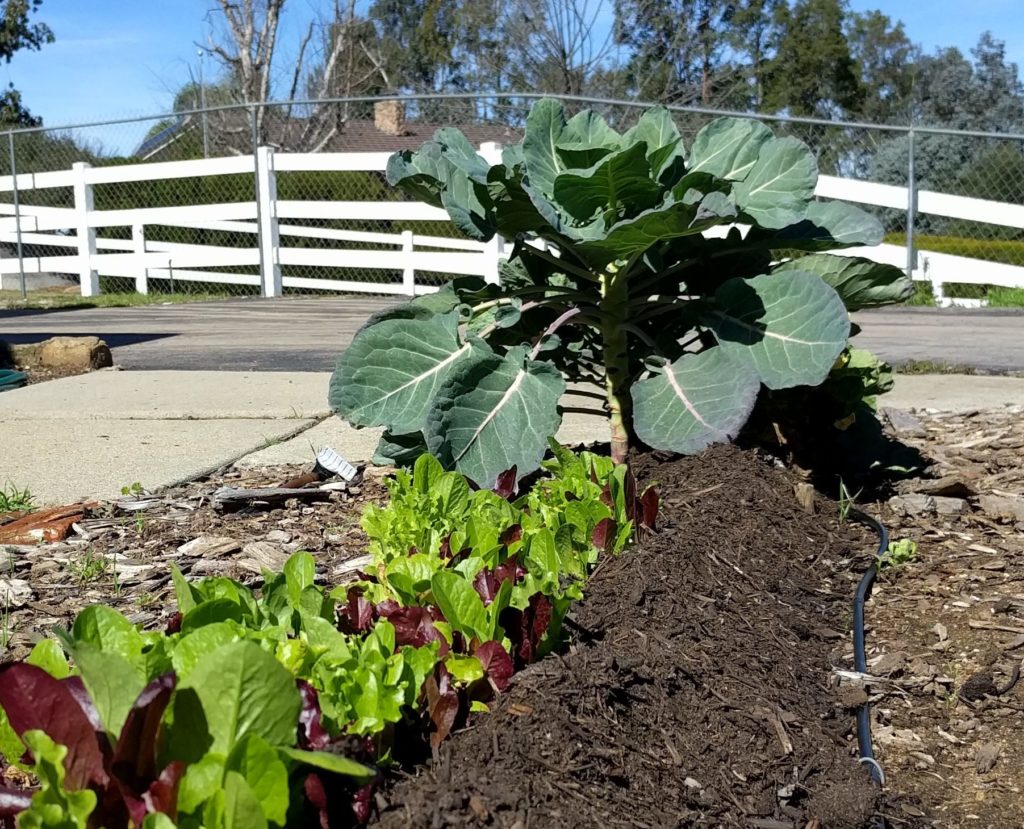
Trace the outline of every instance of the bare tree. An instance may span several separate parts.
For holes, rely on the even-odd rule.
[[[611,29],[602,37],[599,33],[599,21],[606,8],[606,0],[513,0],[507,12],[506,41],[513,50],[510,62],[517,61],[522,84],[547,92],[574,95],[582,94],[595,73],[606,64],[613,50]]]
[[[260,103],[269,99],[271,90],[271,70],[281,13],[286,0],[217,0],[217,7],[210,12],[222,19],[223,35],[219,43],[212,34],[206,48],[219,59],[229,74],[241,103]],[[250,123],[258,142],[264,141],[265,107],[256,107],[251,117],[256,119]]]
[[[343,7],[342,0],[334,0],[332,18],[320,22],[322,49],[317,63],[307,77],[308,96],[314,100],[338,98],[343,99],[339,104],[325,103],[314,105],[298,139],[298,146],[315,152],[321,150],[337,135],[343,131],[352,114],[352,104],[348,99],[354,96],[378,93],[389,86],[388,72],[381,55],[372,24],[356,13],[356,0],[348,0]],[[294,77],[298,77],[299,64]]]

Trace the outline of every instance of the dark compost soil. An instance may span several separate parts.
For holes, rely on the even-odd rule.
[[[570,648],[524,670],[486,713],[444,743],[430,767],[392,782],[378,825],[388,827],[732,827],[839,829],[870,826],[879,803],[866,771],[856,764],[853,711],[838,698],[831,668],[844,667],[851,599],[859,573],[870,564],[871,542],[859,529],[838,522],[834,503],[818,502],[816,516],[803,512],[793,494],[794,479],[751,453],[723,445],[697,457],[661,462],[647,455],[635,465],[639,480],[659,483],[664,498],[659,531],[637,548],[598,567],[583,603],[574,610]]]

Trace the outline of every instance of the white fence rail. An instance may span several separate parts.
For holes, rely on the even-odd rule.
[[[447,213],[424,203],[394,201],[335,201],[278,199],[277,174],[293,172],[383,172],[388,153],[283,153],[263,146],[252,156],[100,167],[77,163],[69,170],[0,177],[0,195],[17,189],[23,200],[28,192],[59,188],[72,190],[72,207],[52,207],[0,202],[0,244],[68,249],[62,254],[0,258],[0,287],[8,289],[22,272],[66,274],[76,279],[84,296],[99,294],[101,275],[132,279],[138,292],[149,293],[149,279],[250,286],[266,296],[279,296],[287,289],[404,294],[413,295],[437,289],[417,278],[423,272],[481,276],[497,282],[501,258],[506,255],[500,240],[484,243],[425,235],[411,231],[380,233],[311,227],[301,220],[353,220],[391,222],[447,221]],[[93,204],[93,186],[239,174],[253,176],[253,201],[98,211]],[[946,303],[942,286],[949,282],[1024,287],[1024,267],[941,253],[918,251],[912,277],[930,283],[939,302]],[[915,213],[1024,229],[1024,206],[918,190]],[[907,188],[821,175],[816,191],[820,196],[888,209],[907,210]],[[229,232],[251,236],[252,245],[235,247],[165,242],[147,238],[147,227],[153,226]],[[905,246],[887,245],[843,251],[906,268],[908,259]],[[342,248],[318,249],[294,244],[299,239],[375,245],[386,249]],[[131,239],[105,237],[100,232],[109,227],[130,227]],[[282,273],[297,268],[315,268],[332,276],[297,276]],[[390,282],[369,281],[359,275],[370,269],[390,274]],[[499,145],[483,144],[480,153],[493,162],[500,158]]]

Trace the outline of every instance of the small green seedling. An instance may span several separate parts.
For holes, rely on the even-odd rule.
[[[861,489],[852,494],[844,482],[840,480],[838,505],[839,511],[839,519],[841,523],[845,523],[848,517],[850,512],[854,507],[857,499],[861,493]]]
[[[904,538],[890,542],[885,553],[877,557],[877,566],[879,570],[900,568],[913,560],[917,551],[917,543],[910,539]]]
[[[14,511],[22,511],[31,509],[33,505],[33,497],[27,487],[19,490],[12,482],[8,481],[0,491],[0,513]]]
[[[69,562],[68,569],[75,579],[80,585],[92,584],[105,576],[110,569],[110,562],[101,555],[96,554],[90,547],[78,559]]]
[[[130,484],[131,485],[122,486],[120,491],[123,496],[131,496],[140,497],[144,494],[144,490],[140,482],[137,481]]]

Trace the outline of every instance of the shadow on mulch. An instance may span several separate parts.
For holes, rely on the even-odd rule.
[[[377,825],[385,827],[696,827],[855,829],[870,826],[881,802],[864,769],[857,766],[853,711],[841,705],[830,683],[831,666],[842,665],[855,581],[870,562],[871,544],[856,526],[838,525],[835,504],[819,501],[817,515],[806,515],[795,502],[792,478],[749,452],[721,445],[700,456],[660,463],[650,455],[638,459],[637,478],[660,484],[664,500],[659,531],[638,548],[600,565],[573,620],[577,635],[566,653],[545,659],[518,675],[511,690],[444,744],[432,766],[393,781]]]

